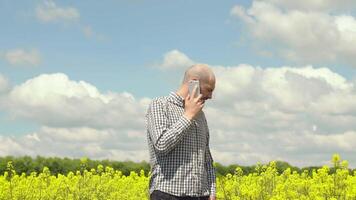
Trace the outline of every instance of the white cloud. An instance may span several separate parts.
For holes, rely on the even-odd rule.
[[[96,159],[132,160],[137,161],[148,160],[148,152],[146,149],[145,135],[143,134],[137,138],[133,139],[129,136],[131,130],[126,130],[102,129],[102,130],[85,127],[69,128],[59,128],[43,127],[37,132],[32,133],[19,137],[8,137],[0,136],[0,141],[3,145],[0,146],[0,155],[27,155],[34,156],[38,155],[49,156],[62,156],[81,157],[85,156]]]
[[[336,15],[323,10],[322,8],[331,8],[335,4],[330,1],[312,1],[308,3],[305,1],[281,1],[277,0],[263,1],[258,1],[254,0],[250,8],[245,8],[238,5],[232,8],[231,14],[244,22],[247,27],[251,40],[258,42],[263,47],[271,49],[281,56],[289,60],[305,63],[313,62],[324,63],[332,61],[346,61],[356,65],[355,54],[356,56],[356,47],[350,44],[356,43],[356,21],[354,17],[346,13]],[[311,4],[317,8],[310,10],[305,10],[302,5],[310,8]],[[344,1],[345,5],[351,4],[351,1]]]
[[[92,26],[84,26],[83,28],[83,32],[86,37],[90,37],[89,38],[94,36],[94,32],[92,28],[90,27]]]
[[[0,147],[0,155],[4,156],[7,155],[28,155],[27,149],[24,146],[24,145],[18,143],[15,138],[11,137],[5,137],[0,135],[0,141],[2,144]]]
[[[178,50],[174,49],[176,50],[172,50],[166,53],[164,56],[163,62],[160,64],[160,68],[164,70],[170,70],[186,68],[194,64],[194,61],[192,60],[186,55]]]
[[[89,25],[84,25],[80,20],[80,11],[73,7],[60,7],[52,0],[45,0],[41,3],[43,4],[38,5],[35,12],[36,12],[37,19],[44,23],[65,22],[79,22],[76,25],[84,35],[86,38],[93,39],[100,41],[107,41],[108,38],[102,34],[100,34],[93,30],[93,28]]]
[[[49,156],[66,156],[77,157],[88,156],[94,159],[102,159],[106,158],[118,160],[132,160],[137,161],[148,160],[148,155],[146,137],[146,131],[144,127],[144,116],[147,106],[150,101],[148,98],[137,99],[127,92],[119,93],[109,92],[105,94],[101,93],[98,89],[90,84],[83,81],[75,81],[71,80],[64,74],[59,73],[57,74],[43,74],[28,80],[22,84],[13,87],[8,93],[6,98],[2,99],[1,103],[2,109],[6,111],[16,118],[24,118],[33,122],[36,122],[42,126],[38,131],[19,137],[3,136],[0,137],[0,143],[3,143],[0,148],[0,155],[29,155],[34,156],[38,155]]]
[[[144,126],[144,116],[146,108],[151,100],[148,98],[137,99],[127,92],[119,93],[107,92],[106,94],[102,93],[95,87],[87,82],[70,80],[67,75],[60,73],[55,74],[43,74],[28,80],[21,84],[13,87],[1,101],[1,107],[16,119],[26,119],[30,121],[35,122],[42,127],[37,131],[18,137],[4,136],[0,137],[0,142],[4,143],[0,148],[0,155],[27,155],[34,156],[38,155],[49,156],[65,156],[78,157],[87,156],[94,159],[99,159],[132,160],[137,161],[148,160],[148,155],[146,138],[146,134]]]
[[[87,38],[93,38],[99,41],[106,41],[107,39],[107,37],[94,31],[92,27],[88,25],[84,26],[82,26],[82,31]]]
[[[315,68],[311,66],[299,67],[264,68],[247,65],[237,66],[213,66],[216,75],[217,83],[213,98],[204,108],[210,128],[210,145],[214,160],[226,164],[235,163],[248,165],[277,159],[287,161],[294,165],[303,166],[327,164],[333,153],[340,153],[343,158],[349,160],[351,167],[355,167],[356,163],[353,159],[356,147],[353,142],[356,136],[356,106],[354,102],[356,91],[354,83],[326,68]],[[76,157],[87,156],[97,159],[107,158],[121,160],[127,159],[148,160],[144,115],[150,98],[137,99],[129,93],[100,92],[96,87],[83,81],[72,81],[64,74],[42,74],[12,88],[3,107],[16,118],[24,118],[36,122],[43,127],[39,130],[21,137],[0,137],[0,155],[11,154],[16,155],[27,154],[34,155],[39,154]]]
[[[9,85],[7,78],[1,74],[0,75],[0,95],[8,89]]]
[[[69,21],[67,22],[75,21],[79,20],[80,16],[80,15],[79,11],[75,8],[74,7],[70,7],[64,8],[57,6],[55,2],[51,0],[46,0],[40,5],[36,8],[36,15],[39,20],[43,22],[50,22]]]
[[[277,5],[282,8],[285,9],[295,10],[316,11],[339,11],[352,10],[352,8],[356,6],[356,5],[355,1],[351,0],[341,0],[337,1],[331,0],[297,0],[299,1],[291,0],[257,0],[259,1],[268,2]]]
[[[35,66],[39,65],[41,62],[41,57],[39,52],[35,49],[30,50],[18,49],[15,49],[7,51],[3,54],[4,59],[12,65],[18,65]]]
[[[333,153],[340,153],[345,159],[349,159],[351,165],[356,166],[356,163],[350,160],[355,152],[355,146],[352,142],[352,138],[356,136],[356,103],[354,103],[356,92],[354,84],[340,75],[333,72],[326,68],[314,68],[310,66],[295,68],[291,67],[271,68],[265,69],[248,65],[241,65],[233,67],[214,66],[217,79],[217,83],[213,99],[205,106],[205,111],[209,124],[211,136],[211,145],[217,156],[215,157],[217,161],[221,160],[227,163],[236,163],[248,165],[275,159],[287,161],[295,165],[301,166],[321,164],[330,159]]]
[[[47,126],[63,127],[84,126],[100,128],[111,127],[119,128],[126,127],[143,127],[143,121],[142,116],[148,100],[144,99],[137,100],[128,92],[118,93],[109,92],[105,94],[100,93],[97,88],[84,81],[77,82],[70,80],[65,74],[57,73],[59,74],[43,74],[37,77],[28,80],[24,83],[16,86],[10,91],[4,107],[14,118],[25,118]]]

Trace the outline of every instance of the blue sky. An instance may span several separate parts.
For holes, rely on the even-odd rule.
[[[128,91],[139,97],[153,97],[166,94],[168,89],[173,89],[176,85],[161,76],[155,68],[159,63],[164,53],[174,49],[178,49],[203,62],[233,65],[240,63],[247,63],[258,64],[253,55],[246,54],[245,50],[234,45],[239,41],[238,24],[230,20],[229,12],[235,1],[218,2],[214,1],[158,1],[154,2],[142,1],[108,1],[104,3],[96,1],[61,1],[56,4],[61,7],[74,7],[81,12],[78,20],[45,23],[38,20],[35,13],[36,7],[42,4],[42,1],[1,1],[1,22],[3,29],[0,40],[3,49],[12,49],[20,46],[27,49],[38,49],[41,53],[41,63],[37,66],[31,67],[25,66],[15,67],[1,59],[1,71],[9,80],[13,84],[18,84],[30,78],[43,73],[63,72],[75,80],[84,80],[95,85],[99,90]],[[5,126],[1,126],[2,132],[23,132],[24,128],[20,128],[14,123],[4,122]],[[90,26],[96,34],[100,35],[103,39],[86,37],[81,30],[83,26]],[[21,127],[25,126],[33,128],[37,127],[21,121]],[[241,1],[245,6],[251,3]]]
[[[123,141],[129,141],[132,135],[144,141],[144,125],[139,123],[121,127],[110,122],[94,125],[92,119],[73,116],[72,122],[60,117],[70,116],[71,109],[79,104],[73,102],[73,95],[84,103],[83,111],[100,116],[106,112],[117,112],[112,116],[131,116],[133,120],[144,113],[150,99],[167,94],[178,87],[184,70],[191,63],[207,63],[215,69],[221,84],[216,90],[217,101],[209,102],[206,112],[213,122],[212,130],[218,133],[212,140],[212,146],[218,161],[225,163],[239,162],[248,164],[273,159],[285,159],[297,165],[325,163],[332,153],[323,149],[329,145],[328,136],[340,142],[334,151],[343,152],[346,158],[352,154],[350,144],[344,141],[356,136],[354,124],[354,104],[348,100],[354,97],[356,74],[355,45],[351,45],[356,39],[355,3],[345,0],[336,6],[330,1],[277,1],[267,0],[245,1],[146,1],[142,0],[126,1],[0,1],[0,92],[2,96],[0,118],[0,139],[9,146],[0,150],[0,154],[11,154],[20,155],[25,153],[66,156],[78,156],[87,155],[97,158],[125,159],[126,148],[120,148],[121,143],[101,146],[97,143],[90,144],[100,149],[101,154],[92,153],[84,143],[77,144],[84,152],[76,154],[55,151],[44,153],[41,137],[54,139],[69,133],[77,134],[89,132],[100,138],[105,134],[115,134]],[[305,137],[315,142],[307,143],[312,146],[323,140],[318,151],[307,159],[300,158],[307,152],[296,147],[301,144],[285,141],[285,148],[293,150],[293,154],[281,154],[272,146],[281,140],[272,141],[269,147],[270,157],[263,156],[266,149],[251,150],[256,139],[246,138],[245,143],[238,140],[230,145],[244,147],[233,152],[221,149],[225,141],[218,138],[237,132],[234,137],[240,138],[243,132],[256,137],[265,126],[250,127],[250,122],[222,129],[226,122],[218,123],[216,110],[224,110],[232,107],[254,113],[247,119],[257,122],[273,122],[277,120],[302,124],[314,131],[321,130],[317,135],[311,136],[302,129],[282,129],[282,125],[268,127],[272,137],[257,139],[262,143],[269,138],[279,138],[271,133],[290,134],[306,133]],[[329,127],[325,117],[337,112],[326,109],[339,105],[347,105],[340,113],[346,115],[341,124]],[[129,111],[115,111],[117,105],[106,101],[127,99],[124,93],[131,94],[134,100]],[[247,120],[239,109],[234,113],[221,113],[238,124]],[[31,151],[25,151],[32,146],[24,141],[29,137],[39,142],[41,148]],[[91,103],[99,99],[105,103],[94,111]],[[146,159],[145,148],[136,153],[140,159]],[[266,112],[265,118],[258,116],[262,110],[247,109],[261,107]],[[15,144],[23,148],[23,152],[10,149]],[[291,112],[295,114],[297,121],[289,121]],[[277,85],[270,90],[264,87],[272,83]],[[323,153],[324,157],[313,160],[317,154]],[[336,98],[331,104],[324,99]],[[281,77],[285,80],[279,83],[275,77]],[[310,118],[316,120],[310,124],[306,120]],[[245,80],[255,82],[247,86]],[[43,102],[42,96],[52,100]],[[90,85],[82,85],[80,80]],[[229,85],[236,90],[231,92]],[[47,115],[59,117],[53,119]],[[105,144],[105,138],[99,144]],[[64,110],[56,107],[62,105]],[[331,122],[337,120],[330,117]],[[52,86],[53,90],[46,88]],[[98,92],[93,92],[94,87]]]
[[[150,87],[144,88],[131,78],[137,77],[147,84],[156,84],[146,77],[156,72],[149,67],[155,65],[161,59],[162,54],[173,49],[178,49],[189,54],[194,58],[207,62],[215,63],[233,64],[254,61],[253,56],[247,55],[244,50],[234,47],[234,43],[239,40],[237,23],[230,22],[229,11],[233,5],[233,1],[227,1],[223,4],[215,1],[177,1],[173,2],[159,1],[155,2],[141,1],[109,1],[104,3],[95,1],[77,2],[60,1],[60,5],[64,7],[72,6],[80,10],[80,18],[74,22],[56,22],[47,24],[39,22],[33,12],[40,1],[21,3],[9,2],[3,2],[1,16],[3,28],[1,42],[4,48],[9,49],[19,46],[39,49],[43,58],[41,65],[35,69],[21,68],[16,69],[6,66],[6,63],[1,63],[5,68],[3,73],[9,76],[16,82],[20,82],[39,73],[63,72],[76,79],[85,79],[104,90],[128,90],[127,86],[132,86],[132,92],[138,95],[156,95],[155,90],[150,90]],[[89,26],[98,34],[102,35],[103,40],[85,37],[81,30],[81,26]],[[17,10],[14,14],[13,10]]]

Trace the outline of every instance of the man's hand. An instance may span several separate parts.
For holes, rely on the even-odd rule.
[[[185,111],[184,113],[185,117],[186,117],[191,120],[201,111],[204,106],[204,101],[201,100],[202,96],[202,94],[201,94],[196,97],[191,97],[189,93],[185,99]],[[193,91],[193,94],[195,94],[197,87],[195,87]]]
[[[211,196],[210,195],[209,200],[216,200],[216,197],[215,196]]]

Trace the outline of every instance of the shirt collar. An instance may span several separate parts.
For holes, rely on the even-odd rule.
[[[184,107],[184,98],[177,94],[178,93],[172,92],[171,92],[169,96],[169,100],[173,103],[181,107]]]

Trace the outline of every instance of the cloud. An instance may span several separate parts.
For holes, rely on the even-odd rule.
[[[84,81],[72,81],[64,74],[58,73],[56,74],[43,74],[28,80],[23,84],[15,86],[9,93],[4,105],[13,118],[22,118],[31,120],[46,126],[57,127],[68,127],[85,126],[99,128],[104,128],[111,127],[115,128],[132,127],[143,127],[143,123],[144,107],[148,104],[149,98],[137,100],[129,92],[118,93],[108,92],[105,94],[100,93],[96,87]]]
[[[65,23],[70,22],[79,22],[76,25],[86,38],[93,39],[100,41],[106,41],[107,37],[102,34],[100,34],[93,30],[93,28],[89,25],[84,25],[80,20],[80,14],[79,10],[73,7],[65,7],[67,8],[57,6],[55,2],[52,0],[46,0],[41,3],[43,4],[38,5],[35,12],[38,20],[45,23],[54,23],[61,22]]]
[[[356,66],[356,62],[355,58],[356,52],[356,47],[350,44],[356,43],[356,19],[352,15],[344,13],[336,14],[332,14],[327,8],[332,8],[336,3],[332,1],[311,1],[307,3],[306,1],[281,1],[277,0],[261,1],[255,0],[249,8],[238,5],[231,9],[231,15],[242,21],[247,28],[247,33],[251,40],[255,41],[261,48],[270,49],[276,54],[288,60],[304,63],[308,63],[312,62],[319,63],[345,61]],[[343,1],[346,6],[340,6],[346,8],[348,4],[356,5],[350,1]]]
[[[104,129],[100,130],[86,127],[65,128],[42,127],[36,132],[27,134],[20,137],[8,137],[0,136],[0,142],[4,144],[0,148],[0,155],[27,155],[34,156],[38,155],[49,156],[62,156],[81,157],[86,156],[95,159],[131,160],[139,162],[137,161],[147,160],[148,156],[148,152],[147,152],[144,132],[141,132],[139,136],[131,137],[132,130],[124,130]]]
[[[240,65],[231,67],[215,66],[214,71],[217,78],[216,88],[212,99],[205,107],[205,111],[209,124],[211,136],[211,145],[216,155],[223,155],[223,157],[216,156],[216,160],[221,160],[226,163],[253,164],[260,161],[264,162],[277,159],[287,161],[295,165],[302,166],[327,164],[332,154],[337,152],[350,161],[351,165],[356,166],[351,160],[356,147],[351,141],[356,135],[356,103],[352,100],[356,98],[356,92],[354,84],[340,75],[326,68],[316,68],[309,66],[296,68],[292,67],[270,68],[265,69],[248,65]]]
[[[315,11],[343,11],[352,10],[352,8],[356,6],[356,5],[355,1],[351,0],[341,0],[337,1],[329,0],[301,0],[297,1],[291,0],[257,0],[260,1],[271,3],[276,5],[284,9],[293,10]]]
[[[15,49],[4,52],[2,57],[9,63],[12,65],[16,65],[36,66],[40,64],[42,60],[39,52],[35,49],[30,50],[18,49]]]
[[[82,26],[82,31],[87,38],[93,38],[99,41],[107,41],[108,38],[105,36],[94,31],[92,27],[88,25],[84,26]]]
[[[94,36],[94,32],[92,28],[90,27],[92,26],[87,26],[83,27],[83,32],[86,37],[93,37]]]
[[[69,79],[68,76],[62,73],[55,74],[43,74],[28,80],[21,84],[15,86],[9,90],[0,102],[2,110],[7,112],[14,120],[23,119],[39,124],[41,128],[37,131],[16,137],[8,136],[0,136],[0,142],[4,143],[0,148],[0,155],[23,155],[66,156],[77,157],[88,156],[94,159],[99,159],[132,160],[137,161],[148,160],[148,155],[146,137],[146,133],[144,123],[144,115],[148,105],[151,100],[147,98],[136,99],[133,95],[127,92],[117,93],[112,92],[102,93],[94,86],[84,81],[74,81]]]
[[[172,70],[186,68],[194,64],[195,62],[192,60],[186,55],[178,50],[175,49],[168,52],[164,55],[163,62],[158,66],[163,70]]]
[[[340,153],[343,158],[349,160],[351,167],[355,167],[356,163],[353,159],[356,147],[353,141],[356,136],[356,105],[354,101],[356,97],[355,83],[334,72],[327,68],[316,68],[312,66],[297,67],[263,68],[244,64],[236,66],[213,66],[217,81],[213,97],[204,108],[210,130],[210,146],[215,161],[225,164],[237,163],[247,165],[274,160],[283,160],[298,166],[304,166],[328,164],[333,153]],[[40,154],[48,156],[71,156],[75,157],[88,156],[94,159],[110,158],[118,160],[129,159],[137,161],[148,160],[148,155],[144,115],[151,99],[147,98],[138,99],[129,93],[101,92],[94,86],[84,81],[73,81],[66,74],[58,73],[56,74],[42,74],[12,88],[7,94],[6,101],[1,102],[4,110],[16,119],[26,119],[37,123],[42,127],[38,130],[20,137],[4,136],[0,138],[0,154],[22,155],[26,154],[35,155]]]
[[[7,78],[1,74],[0,75],[0,95],[6,91],[7,91],[8,87],[9,89],[9,84]]]
[[[40,5],[36,8],[36,15],[38,19],[42,22],[48,23],[49,22],[61,22],[59,21],[66,22],[70,22],[79,20],[80,16],[80,15],[79,11],[75,8],[71,7],[64,8],[60,7],[58,7],[54,1],[50,0],[46,0]]]

